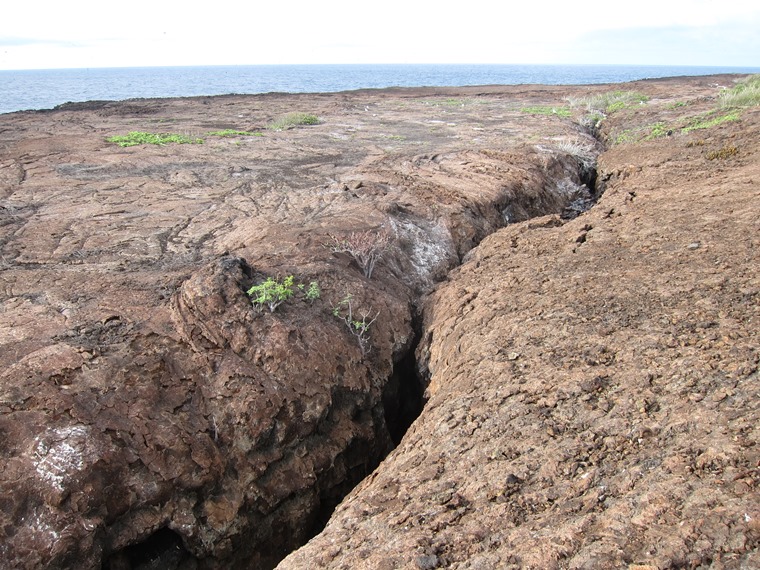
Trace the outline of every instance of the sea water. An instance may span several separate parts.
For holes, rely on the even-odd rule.
[[[134,98],[178,97],[226,94],[232,93],[245,94],[273,92],[333,92],[365,88],[515,84],[586,84],[615,83],[647,78],[702,75],[722,73],[759,73],[760,68],[584,65],[492,65],[488,64],[384,65],[286,65],[106,68],[8,71],[0,70],[0,114],[21,110],[52,108],[62,103],[95,100],[120,100]]]

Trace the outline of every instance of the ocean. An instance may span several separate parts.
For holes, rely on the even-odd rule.
[[[106,68],[45,70],[0,71],[0,113],[34,109],[48,109],[64,103],[94,100],[120,100],[134,98],[177,97],[238,93],[243,94],[274,92],[334,92],[364,88],[514,84],[587,84],[614,83],[647,78],[725,73],[760,73],[760,68],[667,66],[557,65],[469,65],[459,64],[413,65],[277,65],[178,67]]]

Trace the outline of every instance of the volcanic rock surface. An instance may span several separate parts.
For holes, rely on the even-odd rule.
[[[9,568],[271,568],[310,538],[352,487],[370,475],[342,502],[321,534],[282,562],[282,568],[748,568],[758,564],[758,109],[742,110],[739,120],[685,133],[679,127],[699,114],[714,112],[720,84],[731,86],[732,77],[647,81],[623,86],[403,89],[325,95],[265,95],[71,104],[49,111],[0,115],[0,555]],[[565,98],[624,89],[646,94],[649,101],[611,112],[599,136],[609,149],[600,158],[596,189],[588,166],[603,146],[582,125],[582,109],[565,116]],[[349,253],[332,251],[334,243],[368,231],[370,236],[391,236],[370,280]],[[268,278],[292,276],[302,288],[273,312],[256,310],[245,291]],[[120,147],[105,140],[130,131],[176,132],[204,139],[204,144]],[[293,110],[319,116],[319,124],[280,131],[265,128]],[[377,317],[362,340],[345,320],[349,298],[355,316]],[[654,123],[672,125],[670,135],[644,141]],[[393,450],[420,404],[415,393],[428,401],[420,416]],[[309,283],[318,282],[321,296],[306,298]],[[209,135],[227,129],[257,134]]]

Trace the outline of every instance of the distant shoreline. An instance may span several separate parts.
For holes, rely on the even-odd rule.
[[[69,102],[102,101],[120,101],[134,99],[273,93],[331,93],[364,89],[379,89],[393,87],[458,87],[492,85],[583,85],[619,83],[645,79],[731,74],[760,73],[760,68],[700,66],[566,65],[416,64],[377,64],[369,65],[347,64],[311,65],[281,65],[54,69],[48,70],[0,70],[0,113],[50,109]]]

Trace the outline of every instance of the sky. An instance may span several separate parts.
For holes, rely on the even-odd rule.
[[[760,67],[760,2],[756,0],[644,0],[628,1],[600,0],[499,2],[494,0],[441,1],[387,0],[366,3],[359,0],[217,1],[131,0],[121,3],[86,0],[27,0],[7,2],[0,12],[0,69],[33,69],[197,65],[305,64],[314,63],[454,63],[679,65]]]

